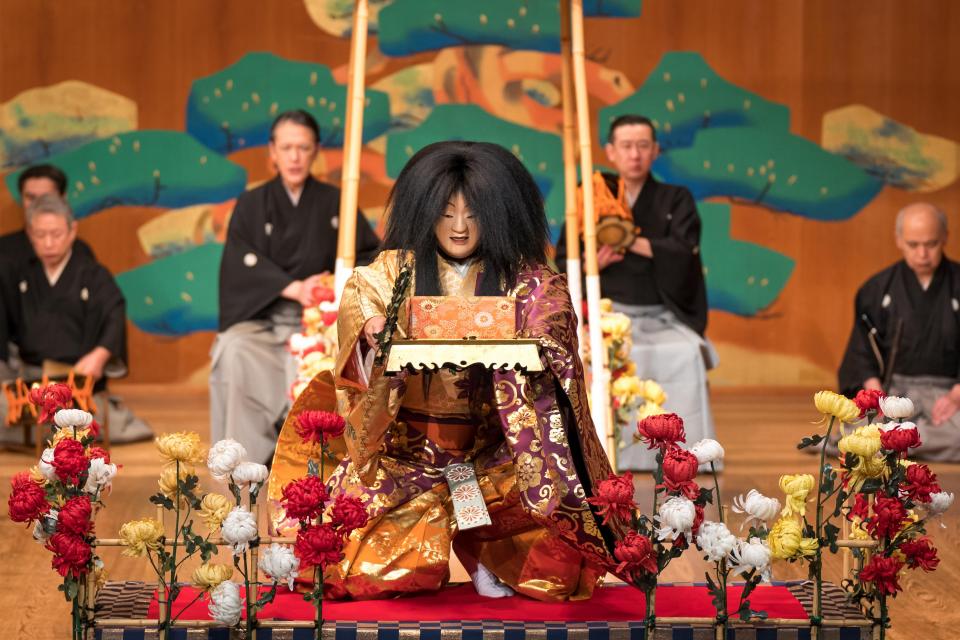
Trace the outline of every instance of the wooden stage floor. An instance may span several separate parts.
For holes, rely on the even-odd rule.
[[[733,392],[725,390],[715,394],[713,405],[717,423],[718,437],[728,451],[720,488],[727,507],[734,496],[755,488],[768,495],[779,495],[777,480],[782,473],[815,472],[816,458],[797,451],[794,443],[814,429],[811,423],[818,419],[812,404],[812,393],[784,393]],[[5,637],[51,639],[69,637],[69,609],[57,587],[61,579],[50,567],[50,553],[32,541],[29,531],[5,517],[11,475],[36,463],[29,455],[0,451],[0,495],[4,517],[0,519],[0,601]],[[943,519],[947,529],[934,525],[933,537],[942,561],[935,573],[910,572],[903,581],[904,591],[890,608],[895,627],[889,637],[898,640],[921,638],[932,640],[951,640],[960,637],[960,610],[949,603],[960,589],[960,547],[956,527],[960,522],[959,505]],[[116,446],[112,452],[113,460],[122,466],[106,508],[97,521],[97,532],[104,537],[115,537],[122,522],[154,514],[147,497],[156,491],[160,462],[152,442]],[[118,388],[134,411],[149,421],[157,433],[194,429],[208,440],[208,404],[206,388],[138,385]],[[110,579],[151,580],[151,569],[144,560],[122,557],[117,549],[103,550]],[[695,551],[689,551],[669,567],[665,581],[703,581],[703,562]],[[945,490],[960,491],[960,465],[933,464]],[[805,568],[780,562],[774,568],[775,579],[803,578]],[[637,479],[639,504],[649,504],[652,482],[647,475]],[[828,578],[836,582],[840,577],[840,559],[828,561]],[[207,476],[204,469],[201,473],[202,484],[209,490],[226,491]],[[187,566],[182,574],[187,579],[193,568]],[[462,577],[462,568],[454,571]]]

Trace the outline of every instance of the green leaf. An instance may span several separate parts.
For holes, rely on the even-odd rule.
[[[316,461],[312,459],[309,459],[307,464],[308,470],[308,475],[318,477],[319,475],[319,466]]]
[[[150,496],[149,501],[153,504],[160,506],[167,510],[174,510],[174,505],[173,501],[169,498],[160,493]]]
[[[837,553],[839,549],[837,542],[838,536],[840,532],[840,528],[828,522],[824,526],[824,532],[825,540],[829,545],[830,551],[833,553]]]
[[[804,437],[801,441],[796,448],[801,450],[808,447],[816,445],[823,441],[824,437],[818,434],[811,437]]]

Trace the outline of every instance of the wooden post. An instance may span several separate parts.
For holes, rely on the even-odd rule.
[[[575,116],[572,65],[570,0],[560,0],[561,22],[562,102],[563,116],[562,142],[563,156],[565,196],[566,271],[571,300],[577,320],[579,352],[582,358],[584,352],[582,300],[582,270],[580,252],[580,225],[577,207],[577,184],[575,142]]]
[[[338,244],[334,283],[336,296],[339,301],[343,288],[355,265],[356,251],[356,232],[360,158],[362,146],[363,115],[365,103],[365,67],[368,15],[368,0],[355,0],[350,56],[343,152],[344,158],[341,180],[341,194],[339,215]]]
[[[572,62],[576,103],[577,129],[580,155],[583,201],[585,278],[589,318],[589,336],[591,356],[591,415],[601,440],[606,444],[608,458],[614,463],[614,441],[612,427],[608,422],[609,394],[606,369],[604,365],[604,348],[600,322],[600,286],[597,256],[596,226],[592,177],[593,171],[589,106],[586,83],[583,18],[583,0],[571,0],[571,13]]]

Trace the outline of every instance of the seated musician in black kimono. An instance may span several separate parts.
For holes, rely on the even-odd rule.
[[[854,325],[839,372],[840,389],[851,397],[861,388],[882,390],[889,395],[906,396],[913,401],[916,413],[910,420],[917,424],[923,444],[915,451],[918,458],[942,461],[960,461],[960,265],[944,256],[947,233],[947,218],[943,212],[931,204],[915,203],[899,211],[896,221],[896,244],[904,259],[869,278],[856,294]]]
[[[0,379],[6,379],[14,376],[13,370],[9,368],[8,362],[18,362],[16,346],[10,342],[10,336],[6,335],[7,328],[12,322],[18,302],[17,283],[12,281],[13,265],[33,257],[34,251],[25,229],[21,229],[0,236],[0,310],[6,316],[0,323]],[[21,205],[25,209],[35,200],[44,194],[52,194],[64,197],[67,184],[67,176],[57,167],[47,164],[30,166],[18,175],[18,192]],[[73,245],[73,252],[93,256],[92,252],[86,243],[77,237]]]
[[[252,460],[265,463],[272,457],[277,438],[276,423],[285,416],[296,369],[286,342],[300,328],[303,308],[315,304],[313,290],[322,275],[334,272],[337,253],[340,190],[313,178],[309,170],[319,151],[320,133],[315,118],[301,110],[280,113],[270,129],[269,155],[279,174],[274,179],[239,196],[230,221],[220,269],[220,329],[211,351],[212,366],[210,375],[211,443],[227,437],[242,442]],[[367,264],[379,247],[379,240],[362,215],[358,213],[356,243],[357,264]]]
[[[3,318],[3,332],[18,350],[18,362],[4,353],[7,372],[28,380],[40,379],[45,367],[72,368],[78,375],[94,378],[98,407],[110,411],[111,439],[118,442],[145,438],[151,435],[149,427],[134,417],[118,400],[109,400],[105,393],[107,377],[119,377],[126,374],[126,334],[125,301],[110,272],[96,261],[89,251],[75,251],[77,228],[70,206],[56,193],[47,193],[32,199],[25,213],[26,231],[32,250],[28,255],[9,257],[2,264],[4,282],[13,286],[4,293],[4,300],[11,303]]]

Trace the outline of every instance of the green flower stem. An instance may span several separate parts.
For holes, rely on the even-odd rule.
[[[723,507],[721,498],[718,477],[715,466],[715,463],[711,460],[710,465],[711,473],[714,481],[716,501],[719,517],[719,523],[725,523]]]
[[[822,533],[823,521],[822,509],[823,505],[823,497],[821,491],[823,481],[826,449],[836,420],[836,416],[831,416],[826,436],[821,449],[818,468],[815,530],[817,541],[817,547],[814,562],[811,567],[813,571],[815,584],[814,616],[818,618],[821,616],[822,604],[822,553],[823,537]]]

